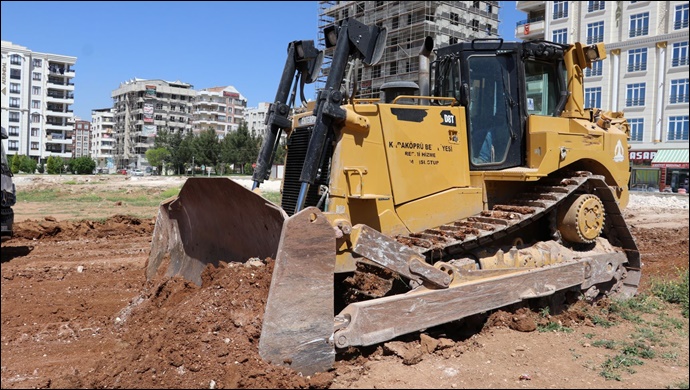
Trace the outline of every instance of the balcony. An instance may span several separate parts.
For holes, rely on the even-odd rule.
[[[545,32],[545,22],[543,18],[537,18],[535,19],[524,20],[519,22],[518,21],[515,33],[516,38],[523,40],[543,39]]]
[[[542,10],[546,8],[546,1],[517,1],[516,4],[516,8],[517,10],[526,12],[536,10]]]

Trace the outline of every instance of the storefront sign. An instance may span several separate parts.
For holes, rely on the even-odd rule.
[[[630,161],[634,164],[642,164],[645,162],[650,162],[656,155],[657,151],[653,150],[643,150],[641,151],[629,151],[629,157]]]

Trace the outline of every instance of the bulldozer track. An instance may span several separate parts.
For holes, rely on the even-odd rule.
[[[604,177],[583,171],[579,171],[563,176],[550,176],[537,181],[529,192],[522,192],[517,198],[506,204],[496,204],[490,210],[431,229],[396,237],[399,242],[407,245],[426,257],[431,262],[453,258],[479,248],[489,246],[501,239],[524,228],[553,211],[568,198],[577,193],[592,193],[599,197],[604,204],[605,216],[604,234],[612,245],[622,248],[628,260],[620,282],[610,291],[628,296],[634,295],[637,290],[641,274],[640,270],[641,264],[639,251],[629,228],[622,215],[621,210],[612,190],[606,183]]]

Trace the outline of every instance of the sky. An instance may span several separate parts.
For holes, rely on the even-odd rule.
[[[289,41],[313,39],[318,46],[319,6],[317,1],[40,1],[3,1],[1,5],[1,39],[37,52],[77,57],[74,67],[75,102],[72,108],[76,116],[91,121],[91,110],[112,107],[111,93],[123,82],[136,78],[186,82],[196,89],[232,85],[246,98],[248,107],[256,107],[259,102],[273,102],[284,66]],[[515,9],[515,1],[500,1],[499,35],[507,41],[514,40],[515,23],[526,15]],[[313,84],[304,90],[307,99],[313,96]]]

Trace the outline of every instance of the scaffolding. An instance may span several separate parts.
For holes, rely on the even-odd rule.
[[[386,28],[388,33],[385,51],[380,62],[373,66],[364,68],[359,66],[355,73],[358,97],[372,99],[380,98],[380,85],[393,81],[411,81],[419,84],[419,54],[427,35],[433,38],[435,48],[478,38],[498,37],[498,17],[499,1],[320,1],[318,25],[320,31],[329,26],[338,25],[343,19],[354,18],[367,25],[375,25]],[[319,41],[320,48],[325,50],[322,72],[316,84],[317,91],[323,88],[330,69],[333,48],[325,49],[325,39],[321,34]]]

